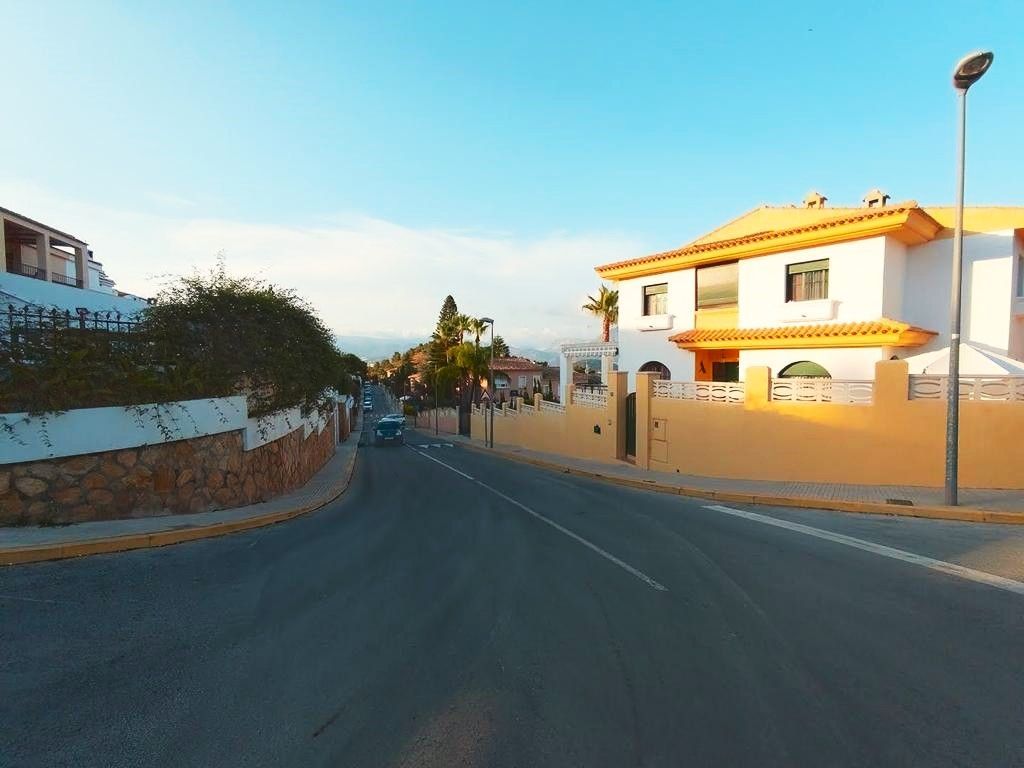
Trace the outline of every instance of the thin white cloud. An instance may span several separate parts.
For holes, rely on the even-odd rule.
[[[70,199],[35,185],[0,183],[0,204],[86,239],[120,290],[153,296],[167,277],[212,267],[218,252],[224,252],[229,272],[255,275],[295,290],[308,300],[337,334],[418,337],[431,333],[443,298],[451,292],[464,312],[495,317],[497,329],[511,344],[544,348],[565,339],[595,337],[600,324],[579,310],[588,292],[593,292],[598,282],[593,266],[645,252],[640,240],[619,234],[587,233],[553,233],[539,238],[518,238],[511,235],[413,228],[367,216],[341,215],[315,219],[316,225],[289,225],[279,222],[255,223],[192,215],[159,215],[108,208]]]

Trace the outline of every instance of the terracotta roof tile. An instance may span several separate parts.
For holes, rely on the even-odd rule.
[[[596,268],[598,272],[624,267],[658,262],[684,256],[706,253],[742,245],[753,244],[794,235],[813,232],[854,223],[906,214],[910,210],[920,208],[914,200],[908,202],[872,209],[859,209],[859,213],[843,215],[798,227],[760,232],[736,238],[696,243],[677,249],[657,253],[646,256],[603,265]]]
[[[848,339],[859,336],[891,336],[894,343],[906,334],[935,334],[935,332],[886,318],[876,320],[842,323],[830,323],[749,328],[692,329],[671,336],[668,340],[680,345],[714,342],[733,342],[740,343],[752,341],[783,340],[796,340],[813,337],[819,339]]]
[[[507,358],[495,358],[494,363],[494,369],[497,371],[528,370],[538,370],[542,368],[540,364],[526,358],[520,357],[509,357]]]

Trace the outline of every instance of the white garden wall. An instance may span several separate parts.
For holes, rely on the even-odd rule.
[[[247,410],[245,396],[184,401],[168,404],[77,409],[59,414],[34,417],[26,413],[0,414],[0,464],[23,462],[124,449],[163,443],[243,429],[247,427]]]

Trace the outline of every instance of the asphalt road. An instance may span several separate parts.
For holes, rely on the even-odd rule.
[[[1024,766],[1024,594],[827,538],[706,507],[707,502],[631,490],[514,464],[410,432],[409,442],[437,447],[366,447],[360,454],[352,487],[339,501],[313,515],[266,529],[178,546],[0,570],[0,765],[9,766],[947,766]],[[1016,577],[1024,547],[1017,529],[730,506],[745,511]]]

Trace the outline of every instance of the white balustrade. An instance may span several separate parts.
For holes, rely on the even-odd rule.
[[[572,392],[572,401],[574,405],[593,408],[605,408],[607,403],[607,394],[606,390],[598,389],[591,390],[578,388]]]
[[[861,380],[843,380],[827,378],[774,378],[771,383],[771,401],[808,403],[870,404],[873,400],[873,382]]]
[[[542,401],[541,404],[541,410],[544,411],[559,413],[564,415],[565,407],[563,404],[554,402]]]
[[[652,397],[660,398],[722,403],[742,403],[745,399],[745,385],[741,382],[719,382],[654,380]]]
[[[961,400],[992,401],[1024,401],[1024,375],[1008,375],[1004,376],[963,377],[959,378],[959,396]],[[936,375],[910,375],[909,394],[910,399],[938,399],[945,400],[948,396],[949,377]]]

